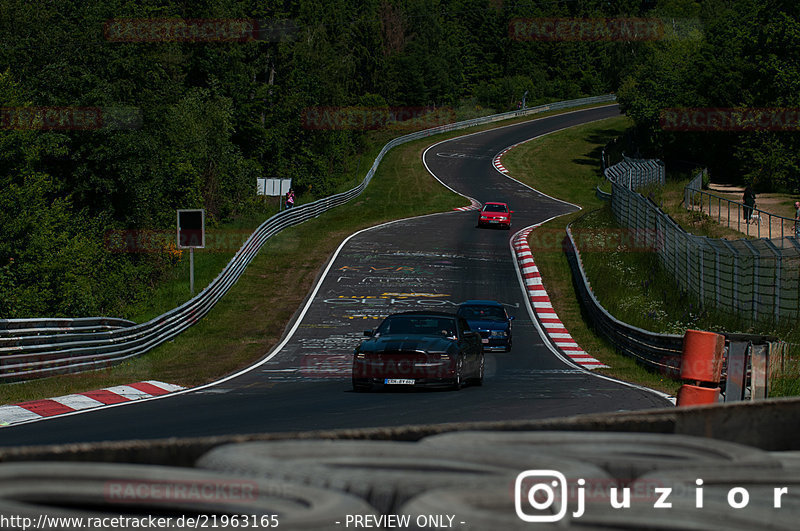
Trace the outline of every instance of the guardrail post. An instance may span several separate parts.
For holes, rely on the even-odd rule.
[[[752,345],[751,352],[751,397],[753,400],[762,399],[766,399],[768,395],[768,364],[769,360],[767,344],[758,344]]]
[[[747,370],[749,359],[749,354],[751,343],[747,341],[732,341],[729,342],[727,353],[727,374],[726,379],[725,402],[731,402],[744,400],[746,388]]]

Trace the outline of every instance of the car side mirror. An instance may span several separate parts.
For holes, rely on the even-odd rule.
[[[366,337],[373,337],[374,333],[374,331],[372,330],[367,330],[362,334]]]

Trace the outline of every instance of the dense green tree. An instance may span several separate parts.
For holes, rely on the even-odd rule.
[[[324,5],[310,0],[263,2],[248,0],[185,2],[167,0],[31,3],[24,0],[0,0],[0,106],[6,109],[56,107],[100,110],[102,119],[95,126],[51,130],[3,125],[0,131],[0,317],[118,314],[174,265],[169,252],[119,253],[106,241],[110,230],[173,229],[176,208],[205,207],[211,223],[230,219],[251,209],[256,177],[292,177],[296,189],[305,197],[330,194],[351,178],[344,163],[362,148],[365,131],[317,127],[306,119],[314,110],[356,106],[443,107],[469,101],[501,111],[513,108],[527,90],[529,104],[615,90],[621,77],[634,68],[642,49],[639,42],[540,42],[515,39],[509,31],[510,20],[540,17],[642,16],[648,2],[585,0],[509,3],[491,0],[328,0]],[[130,32],[130,22],[230,18],[258,20],[264,30],[256,40],[205,42],[153,39],[149,33]],[[782,160],[786,146],[778,141],[770,153]],[[782,31],[794,31],[790,21],[773,20]],[[285,28],[285,35],[268,31],[272,24]],[[786,68],[779,55],[771,69]],[[790,51],[793,41],[788,36],[780,44]]]
[[[653,153],[668,158],[688,158],[709,166],[718,179],[752,183],[760,190],[800,190],[800,171],[797,160],[800,141],[797,130],[777,130],[771,127],[753,131],[664,131],[659,121],[661,111],[670,108],[797,109],[800,105],[800,8],[797,3],[781,0],[709,0],[702,2],[690,0],[669,0],[661,3],[656,13],[685,27],[672,38],[648,44],[640,61],[622,84],[618,95],[624,109],[636,121],[639,142]]]

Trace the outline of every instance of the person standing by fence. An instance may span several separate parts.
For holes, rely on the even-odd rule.
[[[291,189],[287,192],[286,199],[286,208],[288,209],[293,207],[294,205],[295,199],[295,195],[293,189]]]
[[[752,212],[755,206],[756,196],[749,184],[745,189],[743,197],[743,201],[744,205],[743,214],[744,219],[748,225],[751,221]]]

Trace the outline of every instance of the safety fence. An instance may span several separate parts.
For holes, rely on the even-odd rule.
[[[684,339],[682,335],[656,333],[633,326],[616,318],[605,309],[595,295],[583,265],[579,248],[574,239],[570,223],[567,228],[564,248],[574,281],[578,299],[595,331],[607,339],[620,352],[648,368],[674,379],[680,379]],[[721,382],[722,394],[725,402],[768,398],[770,377],[788,373],[785,365],[792,362],[787,354],[787,344],[773,337],[754,334],[725,333],[725,352]]]
[[[633,159],[623,155],[623,160],[619,163],[604,169],[604,174],[608,180],[628,188],[628,189],[635,190],[652,185],[659,185],[663,186],[665,182],[665,168],[663,163],[659,160],[647,159]]]
[[[636,245],[651,248],[656,252],[663,267],[674,277],[680,288],[694,294],[704,303],[710,303],[721,309],[751,321],[788,321],[800,317],[800,245],[795,237],[786,237],[779,240],[765,238],[729,240],[704,237],[688,233],[650,199],[629,188],[623,177],[623,184],[612,181],[612,211],[620,224],[632,230]],[[652,172],[652,164],[642,166],[641,173]],[[605,171],[613,174],[614,165]],[[631,164],[630,159],[620,164]]]
[[[173,338],[205,316],[236,282],[267,240],[285,228],[307,221],[360,195],[366,188],[385,154],[395,146],[433,135],[509,119],[580,106],[614,102],[613,94],[565,101],[445,125],[405,135],[388,142],[377,156],[362,182],[353,189],[281,212],[269,218],[256,229],[216,278],[196,296],[182,305],[145,323],[125,326],[128,322],[107,321],[114,328],[100,331],[89,331],[74,319],[67,327],[55,323],[65,322],[59,319],[0,320],[0,331],[44,329],[44,332],[20,334],[3,334],[4,342],[0,344],[0,381],[24,380],[52,375],[100,369],[142,354]],[[61,333],[48,332],[61,326]]]

